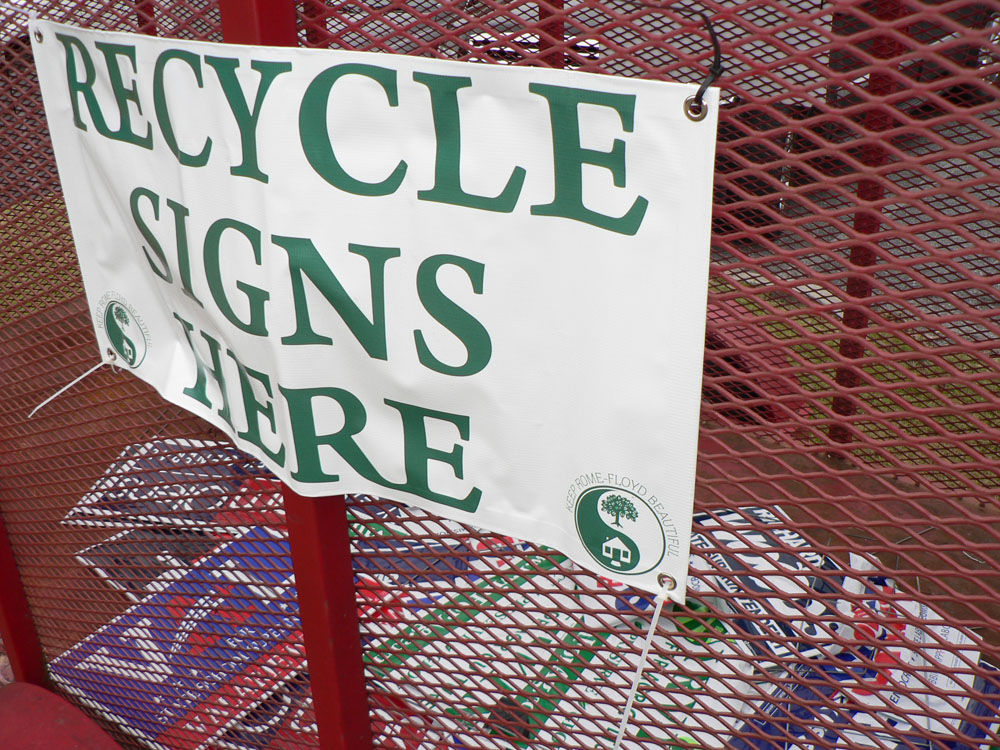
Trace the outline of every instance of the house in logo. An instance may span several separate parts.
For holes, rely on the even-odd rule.
[[[619,536],[609,536],[602,545],[602,554],[610,563],[616,567],[621,567],[631,563],[632,552],[622,541]]]
[[[626,573],[636,575],[652,570],[664,556],[666,549],[663,527],[654,511],[640,496],[628,490],[606,485],[594,485],[583,490],[577,499],[574,511],[576,530],[583,545],[598,566],[617,574]]]

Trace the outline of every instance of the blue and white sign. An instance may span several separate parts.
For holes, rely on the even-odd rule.
[[[153,748],[165,750],[196,750],[225,729],[230,718],[260,701],[260,688],[248,688],[265,675],[272,685],[302,669],[300,626],[288,544],[265,528],[254,528],[201,561],[158,593],[153,594],[50,663],[51,676],[58,685]]]
[[[63,519],[63,524],[132,529],[138,526],[203,525],[213,520],[215,511],[228,504],[248,479],[264,472],[263,467],[255,460],[225,443],[184,438],[154,440],[128,445],[102,476]]]

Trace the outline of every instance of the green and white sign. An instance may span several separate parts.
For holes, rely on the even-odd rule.
[[[30,30],[51,133],[101,355],[155,386],[164,397],[213,423],[300,493],[317,496],[364,491],[417,505],[447,517],[555,547],[602,574],[654,591],[661,573],[679,582],[671,597],[683,601],[692,503],[704,329],[717,90],[706,93],[707,118],[693,122],[683,109],[695,86],[546,69],[473,64],[384,54],[224,45],[85,30],[34,20]]]

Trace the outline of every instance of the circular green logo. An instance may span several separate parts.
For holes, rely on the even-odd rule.
[[[129,367],[134,368],[141,364],[147,352],[147,340],[140,322],[132,311],[119,301],[111,301],[106,305],[103,317],[104,327],[110,343],[117,355],[127,363]]]
[[[586,549],[599,565],[611,571],[634,574],[645,573],[657,566],[666,552],[666,542],[660,520],[649,505],[638,495],[622,488],[607,486],[596,486],[585,489],[576,499],[575,518],[577,531]]]

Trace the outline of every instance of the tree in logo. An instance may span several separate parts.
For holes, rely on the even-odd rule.
[[[620,520],[623,515],[629,520],[634,521],[638,520],[638,513],[636,508],[632,501],[623,495],[617,494],[612,494],[602,497],[600,504],[600,510],[615,515],[614,525],[620,528],[621,526]]]
[[[128,326],[130,319],[126,310],[123,307],[115,305],[113,313],[115,318],[119,323],[123,329]]]

